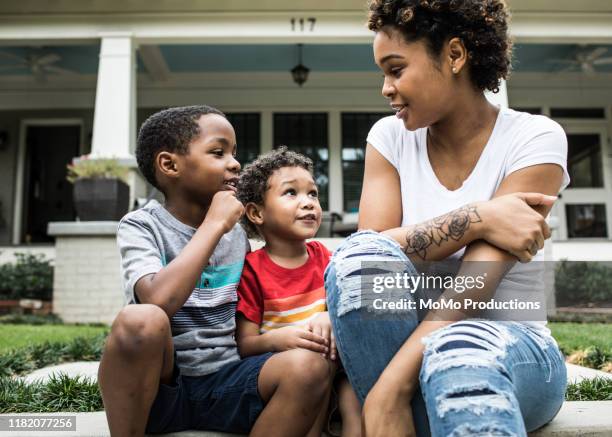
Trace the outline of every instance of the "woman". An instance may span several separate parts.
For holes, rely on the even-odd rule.
[[[566,379],[563,357],[545,325],[525,322],[483,320],[478,312],[467,312],[471,319],[460,320],[467,311],[432,313],[420,322],[415,311],[406,311],[401,318],[368,317],[367,298],[362,298],[360,284],[367,274],[362,261],[401,263],[403,271],[416,275],[415,262],[460,258],[463,272],[470,261],[495,261],[487,272],[482,302],[504,293],[509,283],[529,285],[524,267],[537,265],[514,264],[517,260],[526,263],[536,256],[550,232],[544,220],[558,192],[570,182],[566,168],[567,144],[561,126],[543,116],[535,116],[492,105],[484,96],[484,90],[497,91],[499,80],[506,77],[510,63],[510,43],[507,33],[508,12],[502,0],[373,0],[369,6],[369,28],[375,32],[374,56],[385,77],[382,92],[398,114],[378,121],[368,135],[359,228],[375,230],[354,234],[337,250],[326,273],[329,309],[340,355],[352,384],[364,404],[363,421],[367,436],[428,435],[443,436],[484,435],[523,436],[553,419],[563,401]]]

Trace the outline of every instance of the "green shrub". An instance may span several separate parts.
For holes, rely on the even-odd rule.
[[[0,299],[39,299],[48,301],[51,300],[53,285],[53,267],[51,261],[41,254],[15,253],[16,263],[7,263],[0,265]]]
[[[597,378],[583,380],[577,383],[569,384],[568,385],[565,397],[567,401],[601,401],[612,400],[612,379],[600,377],[595,377]]]
[[[596,369],[601,369],[608,364],[612,360],[612,356],[596,346],[590,346],[583,350],[575,351],[568,356],[566,361],[570,363],[585,367]]]
[[[59,325],[64,324],[60,317],[55,314],[40,315],[28,314],[8,314],[0,316],[0,324],[25,325]],[[88,324],[91,325],[96,325],[103,326],[103,324]]]
[[[52,375],[47,383],[37,382],[29,384],[17,379],[0,377],[0,414],[29,412],[30,413],[53,412],[90,412],[103,410],[103,404],[97,383],[81,377],[70,377],[65,374],[61,373],[57,375]]]
[[[601,263],[591,262],[571,262],[563,259],[557,266],[555,274],[556,302],[558,306],[563,306],[577,304],[597,303],[612,302],[612,266]]]

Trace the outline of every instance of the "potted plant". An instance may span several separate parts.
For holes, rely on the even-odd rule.
[[[73,163],[68,165],[68,181],[74,184],[73,196],[77,215],[81,221],[117,221],[129,211],[129,187],[126,182],[129,168],[119,163],[117,159],[107,158],[99,158],[91,159],[86,155],[74,159]]]

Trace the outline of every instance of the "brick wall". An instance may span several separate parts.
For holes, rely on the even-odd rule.
[[[119,255],[114,234],[102,236],[66,236],[58,237],[56,241],[56,250],[53,301],[53,311],[67,323],[102,323],[111,324],[114,318],[123,306],[124,302],[124,297],[120,271]]]

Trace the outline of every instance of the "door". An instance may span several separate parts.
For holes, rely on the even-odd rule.
[[[50,221],[73,221],[76,217],[72,196],[72,185],[66,179],[66,167],[79,152],[80,134],[80,126],[45,125],[31,125],[26,127],[26,146],[24,164],[23,216],[21,239],[22,243],[42,243],[53,242],[53,238],[47,236],[47,226]]]

